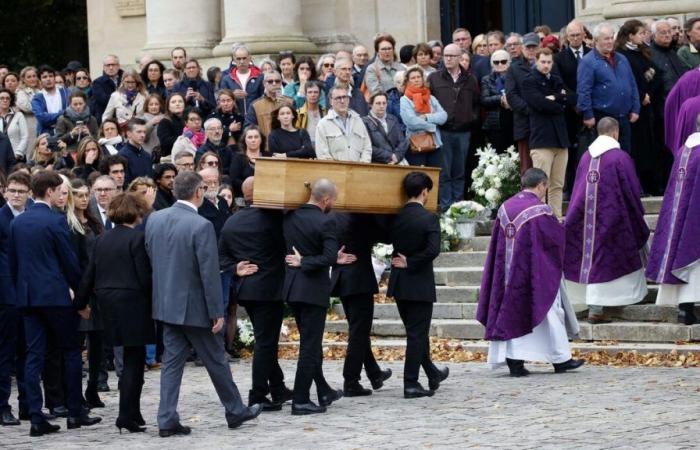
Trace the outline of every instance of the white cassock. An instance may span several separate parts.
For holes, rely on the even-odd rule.
[[[534,328],[532,332],[524,336],[504,341],[490,341],[487,362],[494,369],[506,364],[506,358],[533,362],[562,363],[571,359],[570,345],[568,339],[568,335],[578,335],[578,325],[573,310],[568,302],[565,290],[561,287],[553,304],[543,321]]]

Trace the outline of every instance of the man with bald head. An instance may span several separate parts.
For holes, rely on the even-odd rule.
[[[314,182],[308,202],[285,216],[283,224],[284,237],[286,244],[286,272],[282,296],[293,310],[300,337],[299,358],[296,371],[292,409],[292,415],[304,415],[326,412],[326,407],[343,396],[343,391],[332,389],[325,380],[322,369],[322,341],[331,289],[329,269],[336,262],[339,249],[336,234],[336,223],[332,216],[327,215],[332,209],[337,197],[336,185],[331,181],[326,179],[320,179]],[[312,382],[316,384],[319,404],[317,405],[310,400],[309,394]]]
[[[261,403],[264,411],[273,411],[280,410],[285,402],[291,400],[292,392],[284,385],[284,375],[277,360],[279,335],[284,314],[284,304],[282,300],[282,287],[285,276],[285,267],[284,263],[285,245],[282,229],[282,211],[251,207],[253,196],[254,177],[248,177],[242,184],[242,190],[246,206],[227,220],[222,230],[219,242],[219,252],[221,269],[237,278],[235,290],[238,303],[245,308],[253,326],[255,339],[252,368],[252,385],[248,399],[249,405]],[[269,392],[271,398],[266,397]]]

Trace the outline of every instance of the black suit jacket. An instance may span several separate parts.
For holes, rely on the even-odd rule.
[[[566,105],[572,105],[571,100],[560,77],[550,73],[549,79],[534,67],[529,75],[522,83],[522,94],[528,106],[529,112],[529,126],[530,130],[529,149],[544,148],[561,148],[565,149],[569,147],[569,140],[564,113]],[[550,100],[545,97],[553,95],[556,100]]]
[[[154,203],[153,208],[156,211],[167,208],[173,205],[176,200],[172,192],[169,192],[163,189],[159,186],[157,189],[156,198]]]
[[[227,220],[231,215],[227,202],[222,197],[216,196],[218,208],[212,202],[207,199],[204,200],[198,210],[199,215],[210,221],[214,226],[217,239],[220,237],[222,228]]]
[[[582,126],[582,116],[576,111],[575,107],[577,99],[577,71],[579,62],[569,47],[554,55],[554,65],[551,73],[559,75],[562,79],[572,101],[571,105],[567,105],[565,112],[565,117],[570,145],[574,145],[577,141],[578,132]],[[583,45],[583,55],[587,54],[591,49]]]
[[[433,260],[440,254],[440,226],[438,217],[417,203],[407,203],[395,218],[391,233],[391,239],[394,250],[394,256],[400,253],[407,257],[407,268],[392,268],[389,281],[387,296],[393,297],[398,300],[436,302],[436,294],[433,267]]]
[[[282,215],[280,211],[246,207],[229,218],[223,227],[219,241],[219,257],[222,270],[231,272],[235,275],[237,264],[242,261],[249,261],[258,266],[258,271],[253,275],[237,278],[236,292],[238,301],[282,301],[282,288],[285,276],[285,243],[282,228]]]
[[[345,246],[344,252],[356,255],[358,260],[354,263],[345,265],[334,264],[331,274],[331,295],[343,297],[360,294],[373,294],[378,292],[377,284],[372,263],[372,248],[375,241],[374,237],[376,226],[371,215],[361,214],[333,213],[336,223],[336,231],[339,246]]]
[[[293,254],[293,246],[302,256],[302,262],[301,267],[293,267],[287,266],[283,290],[283,299],[289,302],[307,303],[324,307],[329,307],[330,287],[329,269],[336,261],[339,247],[336,236],[336,227],[334,218],[324,213],[316,206],[309,204],[305,204],[285,216],[283,226],[287,254]]]
[[[505,84],[506,94],[507,100],[513,112],[513,138],[517,141],[528,138],[529,134],[529,110],[522,94],[522,84],[524,80],[530,73],[530,63],[526,60],[521,58],[514,60],[506,73]]]
[[[8,203],[0,209],[0,305],[15,305],[15,287],[12,279],[9,262],[10,234],[11,222],[15,219]]]

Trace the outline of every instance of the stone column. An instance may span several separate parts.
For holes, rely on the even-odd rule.
[[[170,59],[170,51],[177,46],[184,47],[187,51],[188,57],[205,58],[212,56],[212,48],[221,40],[221,31],[219,15],[220,9],[220,0],[147,0],[146,7],[146,17],[147,39],[146,44],[142,51],[162,60]]]
[[[646,16],[655,17],[671,15],[684,14],[700,10],[700,2],[697,0],[650,0],[643,1],[635,0],[613,0],[604,7],[603,14],[606,19],[615,19]]]
[[[302,29],[302,0],[224,0],[225,26],[225,36],[218,46],[213,49],[214,56],[227,57],[231,55],[231,45],[238,42],[246,44],[252,54],[261,54],[276,53],[282,50],[291,50],[298,54],[311,53],[317,52],[315,45],[304,36]]]

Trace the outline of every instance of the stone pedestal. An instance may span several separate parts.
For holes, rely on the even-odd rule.
[[[631,18],[642,18],[649,17],[660,18],[670,16],[675,16],[682,20],[695,16],[694,12],[700,11],[700,2],[695,0],[583,0],[576,0],[576,18],[590,25],[603,21],[609,21],[616,24],[620,24]]]
[[[304,36],[302,28],[302,7],[301,0],[224,0],[225,34],[223,39],[213,50],[213,55],[219,57],[230,56],[232,44],[237,43],[244,43],[253,55],[276,53],[282,50],[291,50],[297,54],[314,53],[318,51],[316,47],[309,39]]]
[[[187,49],[188,57],[205,58],[212,56],[212,49],[219,41],[221,37],[221,31],[219,14],[220,10],[220,0],[148,0],[146,6],[146,20],[147,40],[142,52],[163,60],[169,60],[172,48],[179,46]]]

